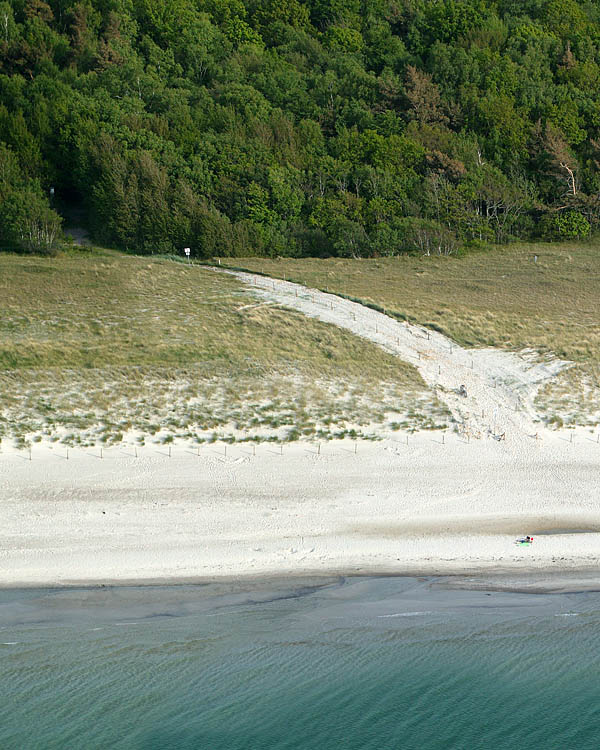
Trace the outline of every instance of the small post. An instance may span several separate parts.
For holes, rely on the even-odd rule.
[[[354,447],[354,452],[356,456],[357,453],[357,442],[355,442]]]
[[[32,459],[32,456],[31,447],[29,447],[29,461],[33,460]]]
[[[600,443],[600,431],[597,436],[597,443]]]
[[[409,436],[407,432],[406,439],[406,444],[408,447],[409,441]]]
[[[284,444],[280,443],[280,455],[284,454],[283,453],[283,445]]]
[[[419,350],[418,355],[419,362],[421,359],[421,354]]]
[[[473,361],[471,358],[471,368],[473,371]]]
[[[101,446],[100,451],[100,457],[102,460],[103,456],[103,449]]]
[[[573,434],[571,431],[570,436],[570,443],[573,443]]]
[[[333,303],[334,302],[330,301],[330,309],[333,310]]]
[[[438,365],[438,375],[441,375],[441,365]]]
[[[171,447],[169,444],[168,451],[169,458],[171,458]]]
[[[295,296],[297,299],[298,294],[297,289],[295,291]]]
[[[430,333],[428,329],[427,332],[427,339],[430,340]]]
[[[134,446],[134,455],[137,459],[137,448],[138,447]]]
[[[69,458],[69,451],[67,447],[66,452],[66,460],[70,459]]]
[[[482,415],[481,415],[483,419],[485,416],[485,412],[482,408]]]
[[[199,458],[200,454],[200,446],[197,446],[197,455]]]
[[[227,444],[225,444],[224,449],[224,455],[226,458],[227,454]]]
[[[375,327],[376,333],[378,333],[378,327],[377,323]]]
[[[445,442],[445,430],[442,434],[442,443],[444,446]]]
[[[321,445],[322,444],[318,443],[318,455],[320,455],[321,449]]]
[[[257,455],[256,454],[256,446],[254,443],[252,447],[253,449],[253,456]]]

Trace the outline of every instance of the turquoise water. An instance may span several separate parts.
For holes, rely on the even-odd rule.
[[[4,750],[38,748],[110,748],[242,750],[274,749],[367,750],[442,748],[596,748],[600,746],[600,594],[542,595],[453,591],[430,579],[334,579],[316,587],[303,582],[269,584],[248,592],[205,586],[141,587],[62,591],[0,591],[0,748]]]

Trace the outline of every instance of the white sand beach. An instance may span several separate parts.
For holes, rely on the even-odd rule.
[[[282,447],[266,444],[234,446],[206,445],[197,452],[184,446],[174,446],[170,459],[166,448],[147,448],[135,458],[128,449],[97,450],[70,450],[67,460],[65,447],[34,449],[31,462],[26,454],[4,453],[0,456],[0,585],[41,585],[211,578],[222,576],[325,573],[442,573],[505,570],[515,571],[594,568],[600,556],[600,531],[598,465],[600,446],[581,433],[572,444],[562,434],[549,441],[537,441],[527,455],[518,456],[497,441],[467,441],[459,436],[423,433],[397,442],[359,443],[341,442],[322,444],[320,456],[316,445],[292,444]],[[517,536],[534,534],[532,547],[515,546]],[[548,531],[589,532],[539,535]]]
[[[305,444],[268,444],[204,445],[199,449],[176,443],[169,458],[168,448],[146,446],[133,456],[133,449],[115,447],[100,454],[100,448],[72,449],[41,444],[30,455],[4,447],[0,457],[0,585],[41,585],[214,579],[218,577],[329,573],[438,573],[507,571],[600,570],[600,445],[595,431],[551,432],[535,418],[534,399],[537,387],[565,364],[553,360],[542,362],[527,354],[461,349],[440,335],[410,326],[350,302],[282,282],[245,275],[260,295],[366,336],[415,365],[452,411],[458,429],[446,433],[426,432],[377,442]],[[534,534],[533,546],[516,546],[516,538]],[[455,393],[459,384],[466,385],[467,397]]]

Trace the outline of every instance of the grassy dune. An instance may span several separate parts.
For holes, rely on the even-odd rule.
[[[0,437],[13,438],[20,444],[45,438],[73,444],[120,441],[126,439],[169,441],[178,436],[202,441],[217,438],[292,439],[301,435],[326,438],[334,434],[372,434],[373,425],[432,426],[445,420],[445,412],[425,386],[416,370],[351,334],[270,305],[260,304],[234,279],[205,268],[158,259],[139,258],[98,251],[45,259],[0,254]]]
[[[231,259],[231,264],[357,298],[375,304],[409,320],[438,329],[465,346],[492,346],[514,350],[532,347],[541,353],[548,352],[577,363],[540,392],[539,402],[549,419],[571,423],[596,423],[600,418],[600,247],[596,244],[530,244],[512,246],[460,258],[406,257],[359,260],[335,259]]]

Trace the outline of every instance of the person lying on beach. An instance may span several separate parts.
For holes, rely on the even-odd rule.
[[[524,538],[516,539],[516,543],[522,545],[528,545],[533,543],[533,537],[528,535]]]

